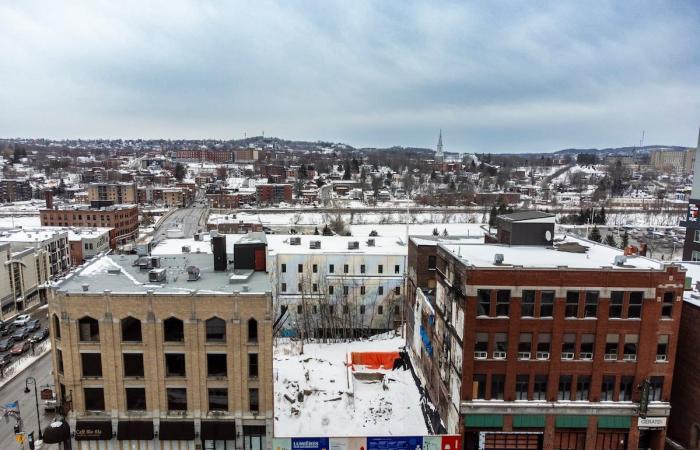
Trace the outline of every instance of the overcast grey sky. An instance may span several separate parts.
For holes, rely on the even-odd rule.
[[[176,1],[0,1],[0,136],[66,138],[232,138],[261,134],[293,139],[340,141],[356,146],[435,146],[439,128],[443,129],[446,151],[513,152],[634,145],[646,129],[646,143],[695,145],[700,119],[700,1],[559,1],[426,2],[396,1]]]

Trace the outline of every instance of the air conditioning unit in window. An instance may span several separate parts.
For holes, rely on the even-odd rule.
[[[561,355],[561,359],[564,360],[573,360],[574,358],[574,353],[572,352],[563,352]]]
[[[655,361],[658,362],[666,362],[667,360],[667,355],[663,355],[659,354],[661,355],[656,355]]]
[[[593,358],[593,354],[589,352],[583,352],[579,354],[579,358],[582,360],[592,360]]]
[[[494,352],[493,353],[493,358],[496,359],[506,359],[508,353],[500,351],[496,351]]]
[[[529,352],[518,352],[518,359],[523,360],[527,360],[531,359],[531,353]]]
[[[616,353],[612,353],[610,354],[605,354],[604,356],[604,360],[607,361],[614,361],[618,359],[618,355]]]
[[[289,245],[300,245],[301,243],[301,237],[290,237],[289,243],[291,244]]]
[[[487,352],[481,351],[475,351],[474,354],[474,358],[477,359],[487,359]]]
[[[536,357],[537,360],[549,360],[550,356],[550,353],[548,352],[537,352]]]

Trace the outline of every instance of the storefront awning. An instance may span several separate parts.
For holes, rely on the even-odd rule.
[[[48,426],[43,432],[43,442],[50,444],[62,443],[65,441],[70,440],[70,427],[67,422],[63,421],[55,421]]]
[[[110,440],[112,437],[112,425],[111,421],[76,421],[75,436],[76,441],[87,440]]]
[[[152,440],[154,437],[154,431],[153,422],[149,421],[121,421],[118,423],[117,440]]]
[[[159,440],[194,440],[195,436],[194,427],[194,421],[160,421],[159,430]]]
[[[201,436],[203,440],[235,440],[236,436],[235,421],[226,421],[223,420],[219,421],[201,421]]]

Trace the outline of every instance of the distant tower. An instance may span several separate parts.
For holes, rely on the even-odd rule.
[[[440,129],[439,137],[437,145],[437,149],[435,155],[435,163],[441,165],[443,164],[444,160],[442,133]]]
[[[686,233],[683,251],[683,261],[700,261],[700,166],[700,138],[700,130],[699,130],[695,161],[694,162],[694,178],[688,208],[686,219],[679,224],[686,227]]]

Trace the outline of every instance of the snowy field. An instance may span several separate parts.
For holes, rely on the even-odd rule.
[[[405,344],[403,338],[382,336],[377,339],[333,344],[308,343],[304,344],[304,354],[300,355],[300,342],[280,340],[274,350],[275,437],[330,436],[351,437],[355,436],[424,435],[428,433],[420,407],[421,399],[410,370],[375,370],[385,375],[385,381],[362,381],[355,379],[345,363],[349,352],[368,351],[396,351]]]

